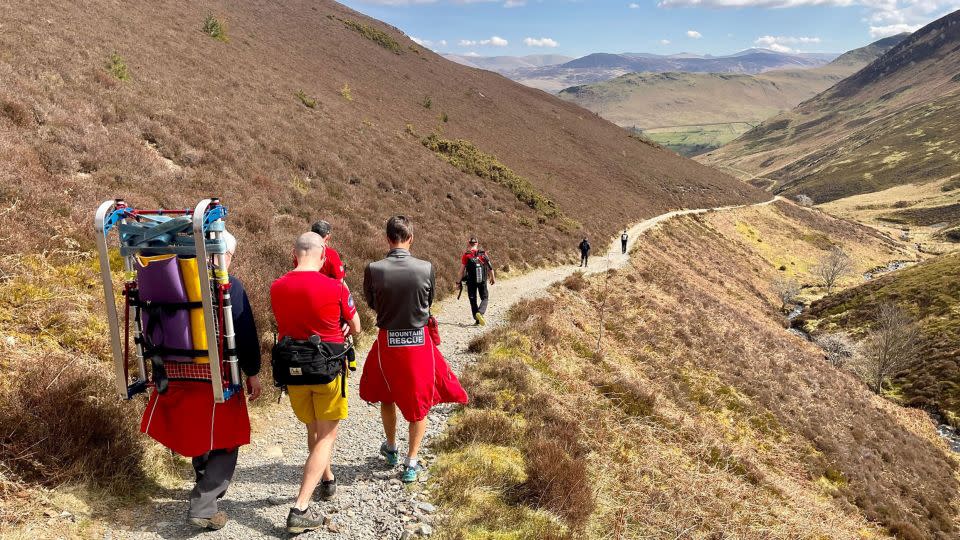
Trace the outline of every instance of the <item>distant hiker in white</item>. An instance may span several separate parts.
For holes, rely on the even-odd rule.
[[[627,249],[629,237],[628,234],[627,229],[624,229],[624,230],[621,236],[621,240],[622,254],[626,254],[627,253]]]

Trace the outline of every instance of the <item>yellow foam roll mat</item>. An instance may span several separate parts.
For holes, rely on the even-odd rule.
[[[182,258],[178,260],[187,296],[190,302],[201,302],[201,287],[199,279],[197,258]],[[190,310],[191,335],[194,349],[201,350],[207,349],[208,344],[205,329],[204,313],[202,308],[195,308]],[[209,364],[209,356],[196,357],[195,362],[199,364]]]

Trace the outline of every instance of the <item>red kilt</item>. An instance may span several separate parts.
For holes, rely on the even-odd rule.
[[[232,449],[250,443],[250,427],[245,394],[241,391],[222,404],[215,404],[210,382],[182,380],[170,380],[167,392],[161,395],[154,389],[151,393],[141,424],[141,431],[173,451],[186,457],[196,457],[217,449]]]
[[[422,328],[415,330],[387,331],[381,328],[376,342],[371,349],[364,364],[359,389],[360,398],[367,402],[396,403],[407,422],[413,422],[424,419],[432,406],[442,403],[466,403],[469,398],[435,344],[430,332]]]

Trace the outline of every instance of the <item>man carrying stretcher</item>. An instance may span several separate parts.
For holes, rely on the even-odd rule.
[[[210,381],[210,371],[207,359],[186,363],[164,362],[167,385],[162,393],[157,389],[152,391],[141,422],[141,431],[176,453],[191,458],[197,481],[189,496],[188,523],[202,529],[221,529],[227,522],[226,512],[218,511],[217,502],[226,492],[236,468],[239,447],[250,442],[250,426],[245,397],[242,391],[223,403],[215,404]],[[261,366],[261,356],[257,330],[249,301],[240,280],[229,275],[236,354],[240,368],[247,377],[246,385],[250,402],[255,400],[261,395],[261,384],[258,376]],[[230,233],[224,231],[221,236],[226,245],[225,265],[228,269],[238,243]]]

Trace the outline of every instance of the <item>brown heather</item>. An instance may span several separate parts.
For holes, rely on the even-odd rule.
[[[824,236],[846,249],[875,257],[891,256],[889,243],[862,228],[781,203],[771,206],[681,218],[643,236],[629,266],[605,276],[574,279],[553,288],[549,297],[521,303],[511,313],[511,325],[473,344],[486,353],[463,377],[473,399],[437,446],[440,451],[432,481],[443,515],[440,538],[521,538],[876,539],[950,539],[959,536],[957,464],[922,412],[899,407],[874,395],[854,376],[830,365],[816,346],[787,332],[772,285],[779,271],[774,262],[800,248],[796,245],[769,242],[788,229]],[[602,353],[597,354],[597,307],[607,280],[609,289]]]

